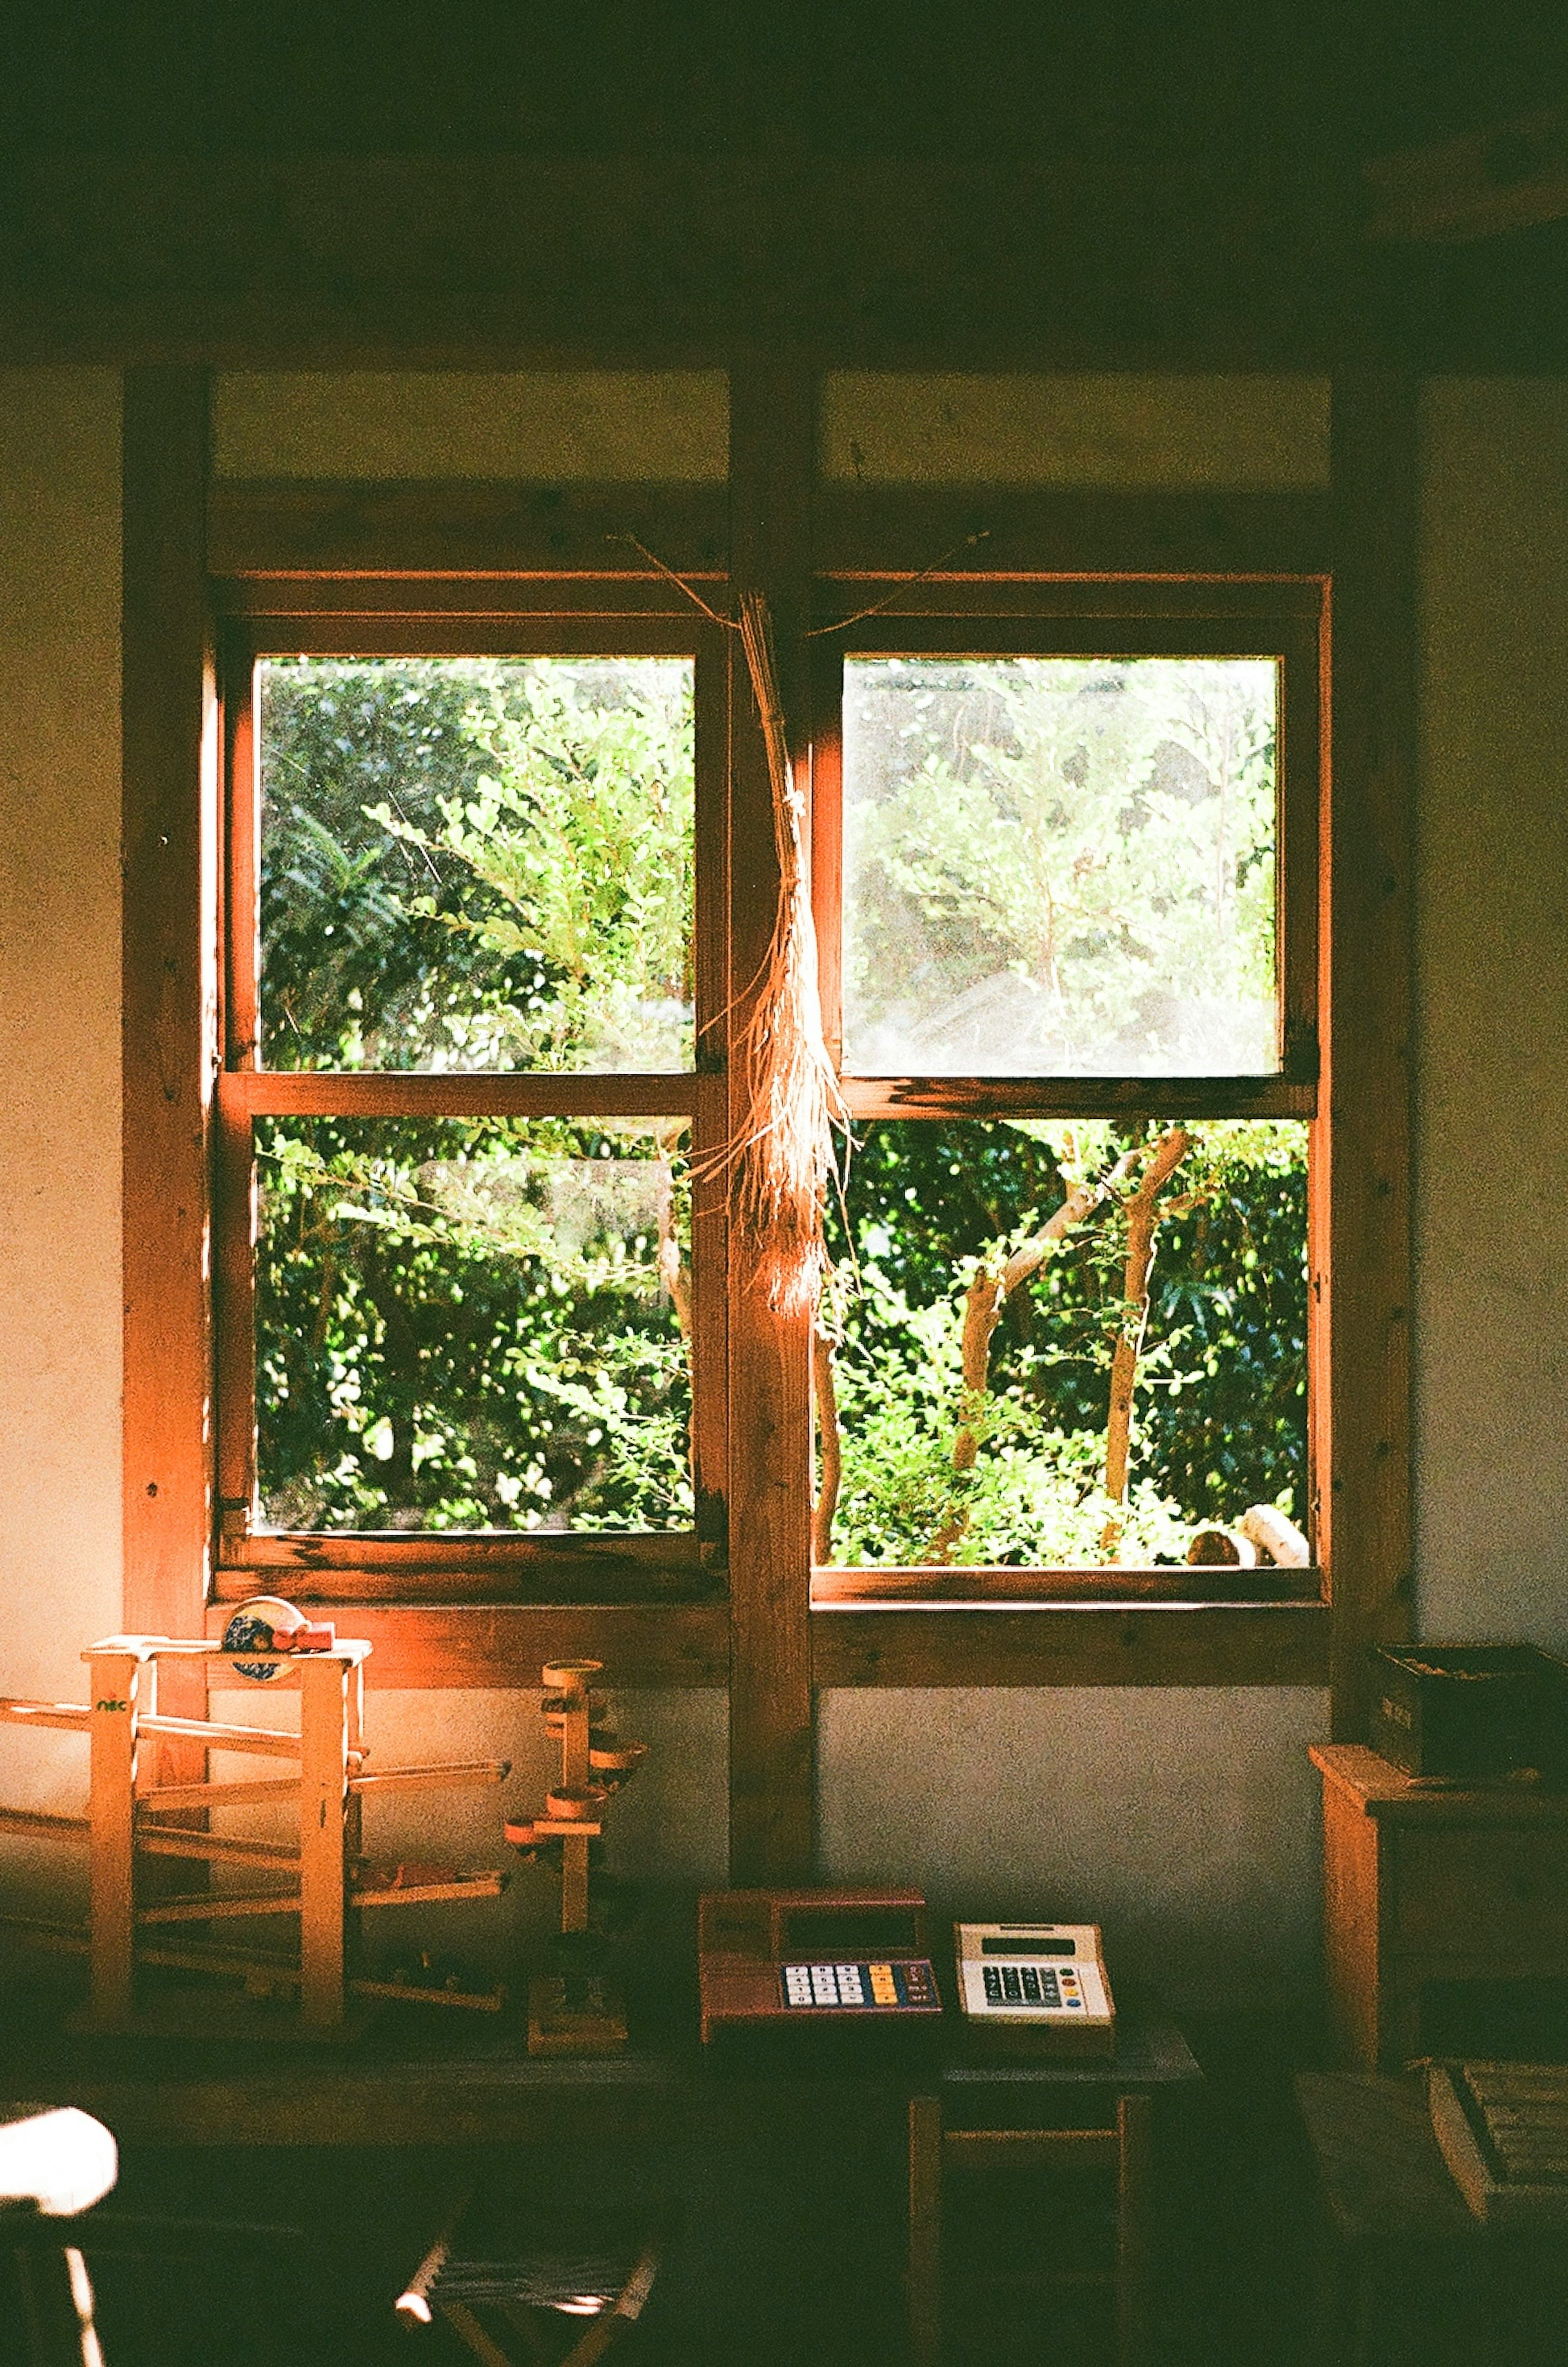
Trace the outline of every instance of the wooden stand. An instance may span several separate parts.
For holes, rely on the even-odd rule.
[[[91,1956],[91,1994],[83,2024],[99,2031],[213,2023],[209,1999],[196,2010],[152,2016],[137,1999],[137,1966],[157,1965],[237,1976],[250,1999],[297,1991],[299,2031],[319,2037],[345,2033],[351,1998],[391,1998],[499,2010],[504,1992],[463,1992],[350,1976],[347,1959],[349,1909],[496,1896],[504,1885],[502,1873],[374,1865],[361,1854],[361,1812],[365,1794],[502,1782],[510,1770],[504,1761],[364,1772],[363,1669],[371,1646],[349,1639],[305,1657],[129,1634],[90,1646],[91,1700],[85,1705],[0,1700],[0,1720],[87,1732],[91,1750],[88,1817],[79,1819],[0,1809],[0,1829],[86,1840],[90,1861],[88,1935],[56,1934],[54,1944],[81,1945]],[[243,1683],[256,1668],[276,1669],[276,1684],[298,1681],[301,1715],[298,1733],[157,1713],[159,1661],[194,1658]],[[139,1897],[140,1862],[156,1856],[294,1876],[296,1888]],[[156,1743],[164,1738],[294,1764],[293,1772],[249,1780],[162,1784],[155,1779]],[[299,1960],[179,1940],[178,1927],[285,1914],[299,1916]],[[210,1810],[254,1804],[294,1806],[298,1839],[286,1842],[243,1839],[207,1829]]]
[[[1500,2011],[1514,1984],[1568,1979],[1568,1791],[1512,1784],[1445,1784],[1408,1777],[1364,1746],[1327,1744],[1309,1752],[1324,1779],[1325,1970],[1341,2061],[1362,2070],[1394,2069],[1431,2045],[1423,2013],[1423,1993],[1436,1984],[1470,1984],[1478,2007]],[[1517,2052],[1476,2033],[1461,2052]]]
[[[561,1773],[558,1788],[547,1794],[544,1816],[505,1826],[505,1838],[532,1862],[558,1851],[561,1877],[561,1934],[568,1968],[530,1981],[528,2048],[531,2054],[601,2054],[619,2051],[628,2039],[623,2005],[594,1961],[589,1943],[590,1843],[603,1834],[603,1813],[610,1796],[628,1781],[646,1752],[646,1745],[619,1738],[604,1724],[604,1698],[591,1689],[604,1664],[594,1660],[545,1664],[543,1716],[547,1732],[560,1740]]]

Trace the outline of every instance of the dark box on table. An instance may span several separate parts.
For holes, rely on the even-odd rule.
[[[1568,1778],[1568,1665],[1529,1645],[1471,1644],[1373,1648],[1375,1686],[1369,1737],[1371,1748],[1407,1775],[1487,1781],[1532,1768],[1549,1781]]]

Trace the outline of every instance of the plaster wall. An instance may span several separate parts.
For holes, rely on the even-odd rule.
[[[108,371],[0,369],[0,1692],[85,1699],[80,1645],[118,1625],[120,1613],[119,623],[119,383]],[[85,1743],[74,1735],[0,1729],[0,1802],[75,1812],[85,1781]],[[41,1908],[85,1892],[85,1858],[0,1838],[0,1886],[19,1883]]]
[[[1568,1570],[1564,1570],[1562,1502],[1568,1474],[1568,1274],[1561,1240],[1568,1128],[1568,385],[1560,380],[1437,380],[1423,400],[1422,767],[1418,820],[1417,925],[1420,954],[1416,1120],[1416,1557],[1421,1629],[1428,1637],[1524,1639],[1568,1652]]]
[[[1556,1572],[1564,1460],[1563,1283],[1549,1228],[1568,1123],[1568,1063],[1561,1019],[1568,967],[1561,787],[1568,706],[1561,660],[1568,607],[1568,387],[1536,382],[1439,383],[1425,403],[1423,771],[1420,816],[1416,1367],[1418,1561],[1424,1632],[1520,1634],[1568,1647],[1568,1607]],[[118,381],[107,372],[0,372],[0,1050],[8,1082],[0,1139],[0,1690],[80,1698],[79,1646],[119,1620],[118,617]],[[1125,1972],[1156,1975],[1176,1998],[1274,1996],[1311,1973],[1316,1919],[1316,1807],[1303,1750],[1325,1727],[1326,1704],[1315,1691],[837,1693],[823,1698],[818,1758],[824,1875],[919,1880],[941,1908],[1039,1906],[1102,1919]],[[617,1814],[615,1856],[694,1880],[717,1877],[725,1851],[725,1704],[721,1694],[627,1695],[622,1722],[653,1744],[649,1765]],[[531,1805],[546,1765],[530,1693],[373,1695],[378,1757],[511,1756],[510,1800]],[[80,1803],[85,1753],[75,1738],[0,1732],[0,1800],[69,1809]],[[493,1861],[493,1794],[378,1825],[377,1849]],[[540,1904],[525,1876],[482,1931],[431,1917],[428,1944],[504,1956]],[[65,1898],[79,1886],[61,1852],[0,1842],[0,1885],[11,1898]]]

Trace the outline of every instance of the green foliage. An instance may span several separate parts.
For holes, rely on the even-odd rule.
[[[1274,674],[1264,660],[860,660],[847,670],[845,1025],[852,1065],[881,1073],[1169,1073],[1270,1066],[1274,946]]]
[[[262,1003],[269,1064],[302,1067],[675,1069],[690,1065],[693,758],[691,667],[682,661],[306,661],[266,665],[263,703]]]
[[[1036,1234],[1081,1173],[1103,1173],[1145,1129],[962,1120],[947,1124],[889,1122],[866,1128],[852,1165],[843,1217],[834,1211],[831,1242],[843,1268],[838,1373],[844,1470],[834,1555],[839,1561],[920,1562],[947,1528],[962,1526],[953,1559],[1065,1567],[1097,1561],[1109,1505],[1101,1491],[1111,1350],[1122,1318],[1125,1223],[1116,1202],[1077,1229],[1007,1301],[991,1348],[989,1399],[977,1410],[964,1391],[960,1354],[964,1293],[980,1254],[992,1265]],[[1218,1122],[1192,1127],[1193,1148],[1166,1196],[1195,1204],[1160,1224],[1135,1411],[1134,1469],[1123,1558],[1180,1560],[1192,1527],[1267,1501],[1302,1516],[1305,1464],[1305,1128]],[[980,1450],[972,1473],[953,1472],[953,1438],[963,1421],[976,1424]]]
[[[278,1527],[681,1529],[692,1523],[689,1363],[667,1285],[689,1234],[688,1184],[677,1124],[272,1118],[258,1128],[257,1407],[264,1517]],[[272,1066],[626,1069],[690,1065],[692,777],[691,670],[672,661],[309,661],[265,669],[262,912],[266,1056]],[[1077,1230],[1004,1308],[984,1409],[965,1402],[959,1357],[963,1293],[976,1264],[1031,1238],[1080,1172],[1104,1171],[1133,1136],[1107,1127],[909,1122],[869,1127],[829,1235],[841,1266],[843,1486],[837,1559],[919,1560],[944,1533],[955,1561],[1094,1562],[1109,1506],[1100,1491],[1110,1351],[1122,1309],[1124,1222],[1112,1206]],[[1105,836],[1104,861],[1069,870],[1053,925],[1072,1027],[1147,1029],[1160,1017],[1124,958],[1128,938],[1193,974],[1203,957],[1201,896],[1160,898],[1183,844],[1210,862],[1219,826],[1166,704],[1161,731],[1080,684],[1061,710],[993,702],[959,761],[934,747],[931,719],[906,730],[898,788],[861,846],[886,891],[852,952],[861,975],[962,998],[985,966],[1050,985],[1031,900],[1050,871],[1050,831]],[[1201,1126],[1160,1233],[1138,1395],[1125,1558],[1179,1558],[1191,1523],[1264,1500],[1304,1510],[1304,1129]],[[1255,734],[1232,768],[1254,814],[1202,894],[1234,899],[1235,987],[1272,963],[1270,866],[1260,822],[1270,753]],[[952,1446],[961,1419],[981,1433],[973,1471],[953,1474]],[[1121,847],[1111,823],[1130,804],[1143,819],[1142,852]],[[1027,864],[1019,852],[1030,811],[1044,817]],[[1086,714],[1103,733],[1079,762]]]
[[[684,1441],[691,1408],[685,1352],[664,1285],[660,1249],[685,1237],[684,1177],[672,1171],[671,1133],[570,1126],[561,1121],[268,1120],[258,1139],[262,1183],[257,1274],[258,1392],[265,1516],[278,1527],[373,1528],[561,1527],[672,1529],[689,1526],[693,1511]]]

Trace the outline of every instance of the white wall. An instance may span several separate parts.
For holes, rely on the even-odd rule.
[[[1568,1491],[1568,1269],[1563,1239],[1568,1194],[1568,385],[1555,380],[1434,382],[1424,399],[1423,752],[1417,899],[1421,981],[1416,1137],[1417,1557],[1422,1632],[1431,1637],[1525,1639],[1568,1651],[1568,1563],[1564,1552],[1564,1498]]]
[[[1560,1536],[1568,1458],[1560,1172],[1568,1162],[1568,866],[1561,783],[1568,725],[1568,387],[1535,382],[1442,383],[1429,390],[1425,411],[1424,741],[1420,821],[1416,1348],[1418,1557],[1424,1633],[1521,1635],[1568,1648]],[[118,382],[106,372],[0,371],[0,1692],[80,1695],[79,1647],[119,1621]],[[1271,1997],[1311,1976],[1317,1911],[1315,1796],[1303,1752],[1326,1722],[1316,1691],[835,1693],[823,1699],[818,1759],[824,1874],[923,1881],[940,1907],[1041,1907],[1101,1916],[1125,1971],[1156,1976],[1178,1999]],[[712,1880],[723,1865],[726,1705],[718,1694],[627,1695],[622,1722],[652,1744],[649,1766],[617,1813],[614,1853],[621,1863]],[[504,1754],[518,1761],[507,1800],[531,1806],[545,1763],[532,1694],[383,1694],[371,1707],[379,1758]],[[0,1800],[71,1808],[80,1800],[84,1749],[74,1738],[0,1732]],[[372,1830],[377,1848],[494,1861],[493,1795],[474,1795],[427,1823],[410,1806]],[[542,1879],[525,1874],[489,1920],[428,1919],[420,1936],[434,1946],[502,1958],[541,1914]],[[75,1888],[62,1855],[0,1842],[0,1905]]]
[[[118,1625],[120,1546],[118,675],[118,378],[109,372],[0,370],[0,1692],[83,1699],[82,1643]],[[70,1810],[80,1805],[85,1746],[76,1736],[0,1731],[0,1801]],[[40,1900],[80,1890],[81,1865],[5,1844],[0,1883],[33,1861]]]

